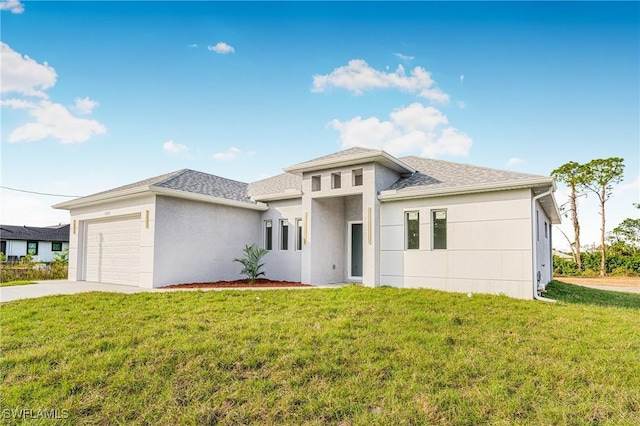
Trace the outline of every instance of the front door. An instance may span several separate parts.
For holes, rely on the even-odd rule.
[[[363,248],[363,242],[362,223],[350,223],[350,261],[349,270],[351,278],[362,278]]]

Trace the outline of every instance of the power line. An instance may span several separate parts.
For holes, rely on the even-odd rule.
[[[55,194],[49,193],[45,193],[25,190],[8,187],[4,186],[0,186],[0,188],[18,192],[47,196],[61,197],[72,198],[77,198],[82,196],[72,195]]]

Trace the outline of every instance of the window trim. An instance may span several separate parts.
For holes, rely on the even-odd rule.
[[[272,244],[273,240],[273,221],[269,219],[270,220],[264,220],[263,229],[263,248],[266,250],[271,251],[273,246]]]
[[[352,186],[356,187],[357,186],[363,186],[363,168],[358,168],[360,169],[353,169],[352,172]],[[358,181],[358,177],[359,179],[359,184]]]
[[[315,176],[311,176],[311,188],[312,192],[322,191],[321,190],[322,186],[321,179],[321,175],[313,175]]]
[[[63,243],[61,242],[51,242],[51,251],[54,252],[61,252],[63,249]],[[59,249],[57,249],[53,246],[55,245],[59,245]]]
[[[420,250],[420,210],[407,210],[404,212],[405,220],[405,230],[404,232],[405,242],[404,246],[405,250]],[[409,220],[413,221],[417,221],[417,247],[410,247],[409,228]],[[414,214],[413,213],[417,214],[417,219],[410,219],[410,214]]]
[[[331,173],[331,188],[334,189],[340,189],[341,187],[341,172],[333,172],[335,173]]]
[[[26,250],[26,255],[27,255],[31,254],[35,256],[38,255],[38,245],[39,247],[38,241],[27,241]],[[35,252],[31,253],[30,252],[29,244],[35,244]]]
[[[303,242],[303,227],[302,218],[296,218],[295,221],[296,232],[295,235],[296,239],[295,244],[295,249],[296,251],[300,251],[302,250]]]
[[[431,244],[432,250],[448,250],[448,212],[446,208],[442,208],[440,209],[431,209]],[[445,235],[444,243],[444,247],[436,247],[436,240],[435,236],[436,232],[435,223],[436,220],[435,215],[439,212],[445,212],[444,224],[445,223],[444,231]],[[442,218],[437,220],[443,220]]]
[[[289,223],[287,219],[279,219],[279,250],[284,251],[288,251],[289,243]],[[286,234],[284,229],[286,226]]]

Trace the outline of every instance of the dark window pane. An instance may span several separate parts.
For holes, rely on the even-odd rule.
[[[265,224],[265,241],[264,248],[267,250],[272,250],[272,222],[270,221],[266,221]]]
[[[288,250],[288,225],[284,222],[282,222],[281,229],[281,250]]]
[[[406,237],[407,245],[407,249],[419,249],[419,212],[406,212],[406,225],[407,233]]]
[[[447,249],[447,228],[446,211],[440,211],[433,211],[433,249]]]

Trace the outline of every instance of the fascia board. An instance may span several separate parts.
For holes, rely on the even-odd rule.
[[[241,208],[260,211],[266,211],[269,207],[263,203],[252,204],[245,202],[206,195],[166,188],[151,186],[151,192],[157,195],[163,195],[178,198],[209,203]]]
[[[118,191],[114,191],[100,194],[92,195],[56,204],[51,207],[55,209],[70,210],[74,208],[89,206],[98,204],[110,201],[116,198],[130,198],[150,191],[150,186],[142,186]]]

